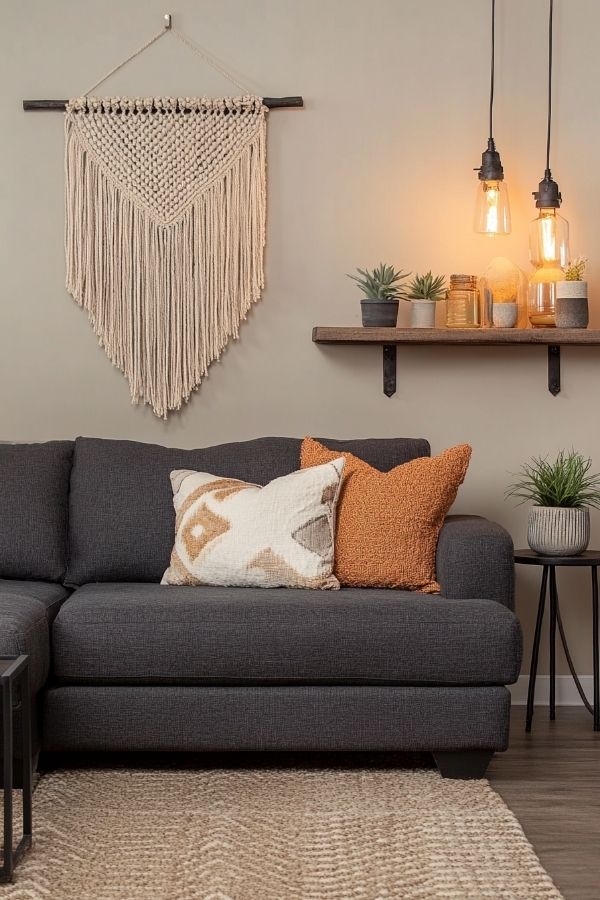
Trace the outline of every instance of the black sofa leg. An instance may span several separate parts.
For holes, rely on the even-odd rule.
[[[442,777],[456,779],[476,779],[483,778],[493,754],[492,750],[469,750],[465,751],[439,751],[433,753],[434,759]]]

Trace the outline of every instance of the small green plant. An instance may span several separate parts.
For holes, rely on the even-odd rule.
[[[581,256],[576,258],[568,265],[564,268],[565,280],[570,281],[579,281],[583,280],[583,275],[584,275],[588,259]]]
[[[347,276],[355,281],[368,300],[382,300],[393,301],[406,297],[406,286],[402,283],[411,273],[405,273],[401,270],[396,270],[392,265],[381,264],[371,272],[357,268],[358,276],[352,275]]]
[[[434,276],[430,271],[423,275],[416,275],[408,287],[409,292],[406,299],[410,300],[415,299],[431,300],[436,301],[440,300],[445,296],[446,288],[444,275]]]
[[[533,457],[529,463],[524,465],[517,475],[518,480],[507,489],[506,496],[518,498],[520,504],[529,501],[535,506],[579,508],[592,507],[600,509],[600,474],[590,474],[592,460],[573,450],[567,451],[561,450],[553,461],[549,461],[547,457]]]

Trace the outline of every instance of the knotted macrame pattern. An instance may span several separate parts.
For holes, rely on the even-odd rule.
[[[149,403],[156,415],[164,418],[188,399],[231,338],[238,338],[240,325],[264,286],[263,262],[266,204],[266,108],[257,96],[222,99],[186,98],[103,99],[79,98],[68,102],[65,121],[66,219],[66,287],[77,302],[86,309],[95,332],[111,361],[125,374],[130,386],[132,401]]]

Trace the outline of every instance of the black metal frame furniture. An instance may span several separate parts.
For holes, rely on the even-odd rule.
[[[549,583],[550,617],[550,719],[555,720],[555,689],[556,631],[557,625],[569,668],[584,705],[593,716],[593,731],[600,731],[600,669],[598,575],[597,570],[600,565],[600,551],[588,551],[578,556],[562,557],[542,556],[530,550],[518,550],[515,554],[515,563],[519,564],[543,566],[543,570],[531,662],[527,704],[526,731],[531,732],[539,651],[546,598]],[[589,702],[576,672],[568,646],[560,612],[555,569],[559,566],[589,566],[591,570],[592,596],[593,682],[593,705]]]
[[[28,655],[21,655],[17,657],[0,657],[0,681],[2,698],[3,748],[3,776],[4,798],[3,823],[3,864],[0,870],[0,882],[6,882],[11,880],[15,866],[25,850],[31,846],[32,836],[32,763],[31,714]],[[22,782],[23,832],[16,848],[13,849],[13,776],[14,742],[13,715],[18,710],[21,714],[22,750]]]

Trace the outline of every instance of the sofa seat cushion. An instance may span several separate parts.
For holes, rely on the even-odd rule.
[[[63,605],[53,625],[53,673],[58,682],[80,684],[243,684],[336,683],[445,684],[506,684],[518,677],[520,658],[520,627],[510,610],[492,600],[454,600],[386,589],[344,589],[334,594],[300,589],[281,589],[169,586],[140,583],[102,583],[82,586]]]
[[[33,693],[37,692],[44,684],[48,676],[50,664],[50,623],[69,592],[64,587],[53,583],[17,581],[0,579],[0,656],[17,656],[21,654],[29,654],[30,687]]]

